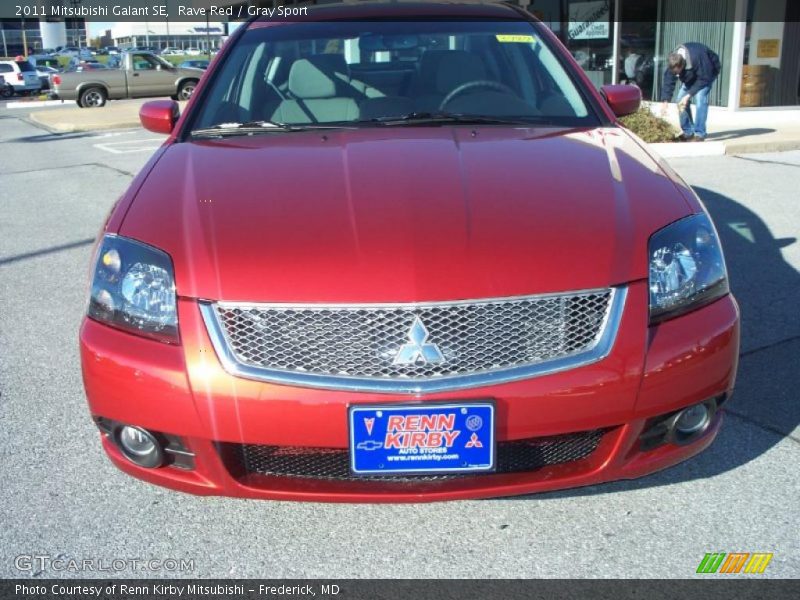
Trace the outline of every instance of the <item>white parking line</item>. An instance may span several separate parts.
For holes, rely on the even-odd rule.
[[[119,131],[100,133],[90,136],[94,139],[106,138],[122,136],[126,135],[141,134],[143,130],[139,128],[123,131]]]
[[[156,150],[163,142],[163,138],[148,138],[150,139],[133,140],[95,144],[92,146],[104,151],[115,154],[123,154],[141,152],[151,152]]]
[[[27,108],[31,109],[50,106],[64,106],[64,100],[49,100],[47,101],[14,101],[6,103],[6,108],[11,109]]]

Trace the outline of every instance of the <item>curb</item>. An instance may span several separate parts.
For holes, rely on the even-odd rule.
[[[28,117],[31,121],[55,133],[69,133],[95,131],[123,129],[128,129],[141,127],[141,123],[137,115],[136,119],[113,121],[104,123],[79,124],[67,122],[50,123],[45,120],[38,118],[39,112],[29,113]]]
[[[800,138],[793,140],[789,140],[765,142],[737,142],[733,141],[726,144],[726,154],[738,154],[757,153],[778,152],[794,150],[800,149]]]
[[[800,149],[800,138],[786,140],[738,142],[734,141],[718,141],[708,140],[702,143],[652,143],[648,146],[664,158],[687,158],[774,152],[780,152]]]
[[[720,141],[707,141],[700,143],[678,143],[674,142],[666,143],[653,143],[649,144],[650,148],[657,152],[662,158],[685,158],[715,156],[723,156],[726,152],[726,146],[724,142]]]

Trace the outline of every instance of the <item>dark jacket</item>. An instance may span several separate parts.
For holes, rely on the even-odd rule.
[[[712,50],[703,44],[691,42],[681,45],[687,50],[689,57],[686,68],[677,76],[672,73],[668,67],[664,73],[661,95],[661,101],[670,101],[673,96],[676,80],[680,79],[681,83],[687,88],[689,96],[693,96],[702,89],[711,85],[719,75],[721,68],[719,56]]]

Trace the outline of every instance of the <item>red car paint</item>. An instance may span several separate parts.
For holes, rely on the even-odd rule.
[[[84,382],[92,415],[180,437],[195,456],[194,469],[140,468],[127,460],[107,435],[102,436],[104,448],[117,467],[146,481],[193,493],[290,500],[394,502],[475,498],[536,492],[641,476],[683,461],[709,446],[721,424],[720,412],[707,433],[692,444],[641,450],[639,438],[650,419],[713,398],[730,396],[735,380],[739,341],[739,311],[731,294],[678,318],[648,327],[648,239],[656,230],[703,209],[691,189],[626,131],[614,125],[589,129],[453,127],[311,131],[286,135],[175,143],[191,109],[223,56],[217,56],[165,145],[154,155],[113,210],[104,230],[144,242],[169,253],[175,266],[181,345],[161,344],[85,319],[80,334]],[[393,303],[505,297],[618,286],[629,288],[614,348],[604,360],[567,371],[481,388],[415,395],[318,390],[243,379],[227,373],[219,362],[200,313],[198,300],[313,303]],[[346,449],[348,405],[403,402],[493,398],[497,411],[497,438],[500,442],[608,428],[598,448],[586,459],[524,473],[477,475],[443,481],[341,481],[236,474],[227,469],[216,444],[223,442]],[[327,15],[398,14],[415,9],[402,6],[326,8]],[[615,116],[563,48],[558,45],[576,78],[611,122]],[[481,14],[521,18],[508,7],[472,7]],[[452,5],[423,9],[450,15],[465,9]],[[236,34],[224,48],[222,55],[236,43]]]

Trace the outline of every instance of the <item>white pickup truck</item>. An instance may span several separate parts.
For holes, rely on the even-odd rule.
[[[149,52],[131,52],[122,54],[119,64],[116,68],[108,68],[104,65],[96,67],[86,65],[79,71],[68,71],[52,77],[53,98],[77,101],[78,105],[85,108],[104,106],[108,100],[145,97],[169,96],[179,100],[188,100],[204,71],[194,68],[178,68],[162,58]]]

